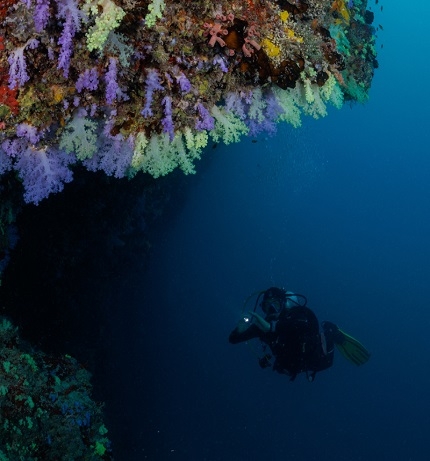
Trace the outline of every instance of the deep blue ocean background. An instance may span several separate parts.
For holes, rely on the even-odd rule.
[[[211,148],[197,165],[197,175],[184,178],[152,228],[150,258],[146,249],[120,261],[105,259],[106,269],[100,274],[90,273],[94,266],[79,267],[70,281],[60,304],[53,298],[53,309],[63,315],[50,333],[48,325],[36,346],[76,355],[93,371],[95,398],[105,401],[106,418],[117,461],[259,461],[266,460],[311,461],[427,461],[430,419],[429,325],[430,223],[429,88],[430,62],[428,26],[429,2],[422,0],[407,3],[396,0],[368,4],[376,14],[378,60],[381,67],[376,71],[368,104],[332,109],[324,120],[304,119],[300,129],[280,124],[276,137],[245,138],[240,144]],[[253,292],[275,285],[304,294],[320,321],[330,320],[358,339],[373,353],[369,362],[360,368],[352,365],[336,352],[334,367],[318,374],[312,384],[302,375],[293,382],[269,369],[262,370],[252,349],[245,344],[229,345],[227,337],[240,318],[244,300]],[[33,317],[46,326],[51,315],[42,310],[49,300],[52,288],[41,287],[36,272],[45,264],[35,252],[35,267],[25,276],[17,263],[18,285],[4,299],[26,295],[31,318],[17,310],[13,317],[28,338]],[[50,239],[50,224],[40,217],[41,238]],[[84,241],[91,231],[75,223]],[[62,254],[56,260],[73,262],[73,256]],[[32,244],[18,251],[28,258]],[[67,277],[57,268],[58,279]],[[79,209],[76,198],[70,209]],[[106,233],[106,225],[94,241]]]
[[[323,120],[305,119],[300,130],[281,125],[275,138],[245,139],[238,145],[216,147],[198,165],[198,175],[190,180],[187,197],[175,214],[167,216],[153,244],[151,262],[145,271],[134,270],[109,299],[121,308],[112,317],[112,400],[110,409],[117,448],[125,460],[315,460],[393,460],[414,461],[427,459],[430,421],[429,323],[430,225],[429,88],[429,40],[426,24],[430,9],[426,1],[405,4],[397,0],[374,7],[376,25],[381,24],[385,30],[378,32],[379,63],[368,104],[331,111]],[[313,384],[300,375],[293,384],[288,378],[260,368],[251,349],[244,344],[231,346],[226,339],[239,318],[244,300],[252,292],[276,285],[304,294],[320,320],[331,320],[364,343],[373,355],[364,367],[354,367],[337,352],[333,368],[318,374]]]
[[[428,116],[430,95],[427,85],[430,68],[426,22],[430,9],[425,1],[406,4],[397,0],[375,7],[375,25],[381,24],[385,30],[378,32],[379,63],[368,104],[331,111],[323,120],[306,119],[299,130],[281,125],[275,138],[260,138],[256,144],[245,138],[239,145],[218,146],[199,164],[197,177],[191,178],[186,201],[163,224],[154,243],[149,268],[141,273],[136,269],[109,300],[121,307],[112,318],[112,400],[110,411],[118,420],[110,422],[123,460],[303,460],[395,460],[412,461],[428,459],[428,429],[430,425],[429,373],[430,171]],[[362,341],[373,354],[366,366],[354,367],[337,352],[333,369],[318,374],[313,384],[300,375],[295,382],[260,367],[251,349],[246,344],[231,346],[226,339],[238,320],[246,296],[274,284],[305,294],[320,320],[331,320]]]

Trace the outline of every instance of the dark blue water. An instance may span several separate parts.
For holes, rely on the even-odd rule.
[[[248,460],[427,460],[430,417],[428,354],[430,246],[430,170],[428,118],[430,99],[426,81],[430,67],[428,57],[429,36],[424,35],[426,2],[414,2],[414,19],[406,21],[404,4],[398,1],[387,4],[376,19],[385,27],[379,38],[381,68],[377,71],[368,105],[331,111],[327,118],[317,121],[306,119],[299,130],[280,125],[277,137],[229,146],[218,146],[199,164],[197,177],[190,179],[188,196],[175,215],[164,222],[154,242],[150,266],[147,271],[134,270],[111,301],[120,305],[113,332],[111,423],[120,459],[237,461]],[[252,292],[276,285],[304,294],[320,320],[331,320],[362,341],[373,355],[364,367],[355,367],[336,354],[333,368],[317,375],[313,384],[300,375],[293,384],[285,377],[259,367],[253,350],[244,344],[231,346],[226,339],[240,317],[243,301]]]
[[[197,175],[182,180],[177,173],[154,183],[143,177],[111,183],[97,175],[94,182],[81,172],[63,193],[24,211],[19,218],[20,239],[3,280],[1,307],[20,327],[24,338],[47,352],[74,354],[93,374],[94,398],[105,401],[107,425],[117,461],[259,461],[263,460],[328,461],[426,461],[428,457],[428,429],[430,425],[429,316],[430,230],[430,169],[428,117],[430,94],[427,85],[430,69],[427,19],[430,8],[424,0],[408,4],[393,0],[375,18],[383,27],[378,40],[380,69],[376,73],[368,105],[334,109],[322,120],[304,119],[300,130],[282,125],[274,138],[245,139],[238,145],[210,147],[197,166]],[[301,375],[295,381],[258,366],[258,345],[229,345],[228,336],[240,318],[244,301],[251,293],[276,285],[304,294],[320,321],[330,320],[364,343],[373,355],[365,366],[354,367],[337,352],[332,369],[319,373],[311,384]]]

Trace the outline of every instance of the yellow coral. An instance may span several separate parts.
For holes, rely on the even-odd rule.
[[[345,20],[347,22],[349,22],[350,18],[350,16],[349,12],[346,7],[344,1],[339,9],[339,12]]]
[[[263,49],[270,58],[274,58],[278,56],[279,56],[281,51],[279,47],[273,43],[270,39],[266,38],[264,38],[261,43],[261,45]]]
[[[53,85],[52,87],[51,85],[52,97],[52,104],[57,104],[61,102],[64,99],[65,95],[66,92],[65,92],[63,87],[59,85]]]
[[[283,11],[281,11],[279,17],[280,15],[280,18],[282,22],[286,22],[289,18],[289,12],[285,10]]]
[[[287,34],[288,39],[295,41],[299,43],[303,43],[303,38],[299,36],[295,35],[295,33],[292,29],[286,28],[285,30],[286,36]]]

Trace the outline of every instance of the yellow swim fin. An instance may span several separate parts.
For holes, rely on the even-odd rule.
[[[362,365],[368,361],[370,357],[369,351],[357,340],[339,329],[339,335],[336,335],[335,341],[335,345],[341,354],[349,361],[354,364],[358,366]]]

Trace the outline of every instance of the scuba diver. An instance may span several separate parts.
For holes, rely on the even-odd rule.
[[[262,368],[272,367],[274,371],[290,376],[292,382],[299,373],[305,373],[309,381],[313,381],[317,372],[330,368],[333,364],[334,346],[338,349],[347,360],[358,366],[367,362],[371,355],[361,343],[341,330],[333,322],[322,322],[322,331],[320,331],[318,319],[314,313],[307,306],[307,300],[305,296],[287,291],[281,288],[272,287],[258,294],[253,310],[247,313],[240,321],[229,337],[230,343],[235,344],[247,341],[254,338],[259,338],[263,345],[263,356],[259,358],[259,363]],[[258,306],[262,309],[264,317],[256,312]],[[245,303],[245,307],[250,297]]]

